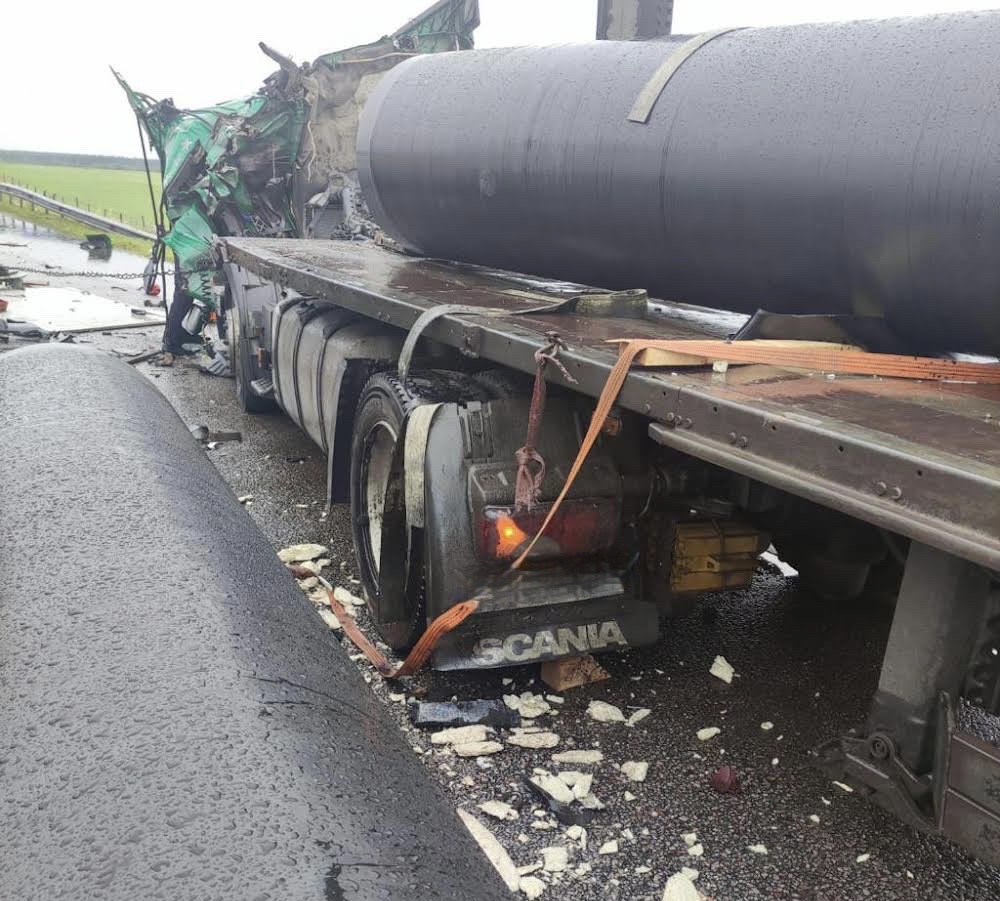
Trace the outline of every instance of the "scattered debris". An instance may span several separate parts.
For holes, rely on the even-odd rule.
[[[727,684],[731,684],[735,671],[730,663],[723,656],[719,655],[715,657],[709,673]]]
[[[651,714],[651,710],[647,708],[640,708],[632,713],[625,721],[625,725],[630,728],[635,726]]]
[[[701,896],[689,877],[681,871],[672,875],[666,883],[662,897],[662,901],[700,901]]]
[[[760,724],[760,728],[764,731],[769,731],[773,729],[774,725],[771,721],[765,721]]]
[[[856,856],[856,863],[864,863],[868,861],[871,857],[870,853],[864,853]]]
[[[458,807],[457,813],[467,828],[510,891],[517,891],[522,881],[512,860],[506,850],[491,832],[475,816]]]
[[[566,830],[566,834],[569,839],[576,842],[581,850],[586,850],[587,844],[587,830],[579,825],[572,825]]]
[[[592,655],[564,658],[559,660],[543,662],[541,666],[541,678],[543,682],[555,691],[562,691],[609,679],[610,675],[597,662]]]
[[[601,845],[598,851],[598,855],[606,855],[617,854],[619,851],[619,846],[617,840],[610,840]]]
[[[707,727],[699,730],[696,734],[697,738],[701,741],[707,741],[717,736],[721,733],[721,729],[717,727]]]
[[[515,729],[507,739],[508,744],[529,749],[545,749],[557,746],[560,740],[558,735],[551,732],[536,730]]]
[[[642,761],[627,761],[621,765],[621,772],[630,780],[634,782],[644,782],[647,776],[649,766],[648,762]]]
[[[815,814],[810,814],[808,818],[811,823],[816,824],[820,824],[820,817]]]
[[[757,843],[747,846],[747,850],[754,854],[761,855],[768,855],[768,850],[765,845]]]
[[[824,805],[829,806],[830,806],[832,802],[828,799],[822,796],[821,795],[821,800]]]
[[[342,625],[336,615],[331,610],[320,608],[318,612],[320,616],[326,624],[331,630],[338,630],[342,629]]]
[[[552,755],[552,761],[559,764],[576,765],[594,765],[603,761],[603,753],[599,750],[593,750],[586,749],[582,750],[571,750],[559,752]]]
[[[544,882],[536,877],[532,876],[520,877],[519,884],[519,890],[531,901],[540,897],[546,887]]]
[[[437,745],[452,745],[486,741],[488,730],[486,726],[480,725],[473,725],[460,727],[443,729],[431,735],[431,743]]]
[[[530,692],[525,692],[520,695],[505,695],[503,699],[508,708],[518,712],[523,718],[532,719],[551,712],[551,707],[542,695],[537,695]]]
[[[693,882],[697,881],[700,874],[699,870],[684,866],[686,867],[682,867],[680,872]]]
[[[238,431],[213,431],[203,425],[198,425],[190,428],[191,435],[198,441],[204,444],[215,445],[226,442],[242,442],[242,433]],[[163,353],[159,365],[168,366],[173,364],[173,356]]]
[[[688,848],[687,853],[691,856],[695,857],[699,857],[703,856],[704,852],[704,846],[700,843],[696,843]]]
[[[587,713],[591,718],[598,722],[625,722],[626,719],[622,711],[617,707],[609,703],[597,700],[592,700],[588,706]]]
[[[833,784],[845,792],[849,793],[853,793],[854,790],[851,786],[839,781],[834,780]]]
[[[515,820],[519,818],[519,812],[505,802],[494,800],[479,803],[479,809],[490,816],[500,820]]]
[[[301,544],[289,546],[278,551],[278,557],[284,563],[295,563],[314,560],[327,554],[328,550],[325,546],[317,544]]]
[[[710,778],[710,786],[717,792],[721,794],[738,794],[741,789],[741,785],[734,768],[728,765],[723,765],[716,770]]]
[[[695,832],[681,834],[681,837],[687,847],[689,848],[693,846],[697,843],[697,833]]]
[[[319,585],[319,579],[314,576],[303,579],[297,580],[297,583],[300,589],[308,592],[315,588]]]
[[[636,800],[637,796],[631,792],[626,790],[623,794],[623,800],[626,802],[631,802]]]
[[[543,861],[543,869],[547,872],[561,872],[568,868],[568,851],[567,847],[553,846],[541,849]]]
[[[473,741],[465,743],[453,745],[452,748],[455,754],[464,758],[489,756],[498,753],[502,751],[504,747],[500,742],[489,740],[483,741]]]
[[[528,781],[539,792],[548,799],[552,799],[563,804],[570,804],[576,799],[572,791],[560,778],[547,773],[543,773],[531,777]]]
[[[247,504],[251,503],[254,499],[254,494],[247,494],[238,497],[237,499],[240,504]]]
[[[776,767],[779,763],[779,758],[775,757],[771,759],[771,765]]]
[[[573,792],[575,798],[582,801],[590,795],[594,776],[575,771],[562,771],[557,774],[558,778],[568,786]]]
[[[427,728],[460,726],[480,724],[496,728],[518,728],[521,723],[520,715],[500,700],[472,700],[452,702],[419,702],[411,711],[411,720],[415,726]]]

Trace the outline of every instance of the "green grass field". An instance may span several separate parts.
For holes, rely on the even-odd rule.
[[[42,191],[66,203],[117,219],[121,214],[128,223],[152,232],[154,228],[148,187],[145,172],[117,169],[79,168],[6,162],[0,158],[0,181],[8,181],[33,190]],[[160,179],[158,166],[154,161],[153,176],[154,193],[159,203]]]
[[[155,232],[146,176],[145,172],[119,169],[87,168],[8,162],[0,158],[0,181],[6,181],[53,196],[60,201],[115,219],[123,218],[125,222],[150,232]],[[39,209],[34,211],[3,196],[0,200],[0,210],[63,232],[73,237],[94,230]],[[115,245],[146,253],[149,245],[141,241],[114,236]],[[157,203],[160,196],[160,180],[158,165],[154,162],[153,185]]]

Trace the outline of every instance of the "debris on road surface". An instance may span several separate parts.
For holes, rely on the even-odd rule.
[[[716,770],[710,778],[710,786],[717,792],[721,794],[738,794],[742,788],[738,777],[734,769],[728,765],[723,765]]]
[[[681,871],[672,875],[667,882],[662,897],[662,901],[700,901],[701,895],[689,877]]]
[[[707,727],[699,730],[696,734],[699,741],[707,741],[717,736],[721,733],[721,729],[718,727]]]
[[[647,708],[641,708],[636,710],[626,719],[625,724],[627,727],[632,728],[651,714],[651,710]]]
[[[538,898],[543,894],[546,884],[538,878],[533,876],[520,877],[519,886],[519,890],[531,901]]]
[[[727,684],[731,684],[736,671],[724,656],[719,655],[715,657],[709,671],[709,673]]]
[[[854,789],[849,785],[839,781],[834,780],[832,783],[843,791],[849,793],[853,793]]]
[[[247,494],[238,497],[237,499],[239,503],[245,505],[251,503],[254,499],[254,494]]]
[[[511,709],[501,700],[473,700],[449,702],[420,702],[411,709],[411,721],[415,726],[423,728],[432,728],[453,727],[479,724],[496,728],[518,728],[522,721],[517,711]]]
[[[688,855],[695,857],[699,857],[703,856],[704,852],[703,844],[697,843],[688,848],[687,851]]]
[[[547,872],[561,872],[568,868],[568,848],[559,846],[552,846],[541,849],[543,861],[543,869]]]
[[[597,700],[593,700],[588,704],[587,713],[590,718],[598,722],[610,723],[611,722],[625,722],[626,719],[621,709],[609,703]]]
[[[278,551],[278,557],[284,563],[298,563],[311,561],[324,556],[328,553],[327,547],[319,544],[300,544],[286,547]]]
[[[563,804],[570,804],[576,799],[571,789],[559,778],[550,774],[542,772],[529,778],[529,784],[548,799],[551,799]]]
[[[768,850],[765,845],[757,843],[747,846],[747,850],[754,854],[761,855],[768,855]]]
[[[472,725],[445,729],[431,734],[431,743],[437,745],[450,745],[465,744],[473,742],[482,742],[486,740],[488,729],[483,725]]]
[[[856,863],[865,863],[870,859],[871,855],[870,853],[864,853],[856,856]]]
[[[690,832],[688,833],[682,833],[681,837],[687,847],[689,848],[693,846],[697,843],[697,832]]]
[[[622,764],[621,769],[622,774],[631,781],[636,782],[644,782],[647,776],[649,766],[648,762],[642,761],[628,761]]]
[[[515,820],[519,818],[519,812],[505,802],[494,800],[479,803],[479,809],[490,816],[500,820]]]
[[[774,725],[771,721],[765,721],[760,724],[760,728],[764,731],[769,731],[773,729]]]
[[[518,729],[513,730],[512,734],[507,737],[508,744],[528,749],[545,749],[557,746],[560,740],[558,735],[554,733],[535,729]]]
[[[551,712],[551,707],[542,695],[537,695],[530,692],[525,692],[518,696],[513,694],[504,696],[503,700],[508,708],[517,712],[524,718],[532,719]]]
[[[590,795],[593,782],[593,775],[574,771],[562,771],[557,774],[558,778],[572,790],[575,798],[582,800],[586,798]]]
[[[560,692],[585,685],[609,679],[611,675],[590,655],[566,658],[542,663],[540,675],[543,682],[555,691]]]
[[[690,881],[695,882],[698,878],[700,874],[699,870],[685,866],[681,868],[680,872],[687,877]]]
[[[619,853],[619,845],[617,840],[610,840],[601,845],[598,851],[598,855],[610,855]]]
[[[819,825],[820,821],[820,817],[815,814],[810,814],[808,818],[811,823]]]
[[[339,619],[332,611],[325,609],[319,609],[319,614],[321,618],[331,630],[338,630],[343,629]]]
[[[506,850],[489,829],[484,826],[477,818],[463,809],[458,807],[457,813],[470,833],[511,892],[517,891],[521,882],[521,878],[511,858]]]
[[[579,749],[559,752],[552,755],[552,761],[559,764],[576,765],[595,765],[603,761],[603,752],[595,749]]]

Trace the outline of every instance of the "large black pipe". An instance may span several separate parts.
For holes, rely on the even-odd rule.
[[[166,401],[144,377],[112,357],[57,344],[0,354],[0,778],[0,898],[21,901],[64,899],[199,901],[438,901],[455,898],[498,901],[510,896],[345,653],[317,617],[267,542]]]
[[[671,76],[645,124],[626,119],[646,83],[686,38],[649,43],[614,42],[423,55],[400,64],[386,75],[364,109],[358,141],[359,172],[369,205],[385,231],[411,251],[618,288],[645,287],[659,297],[742,311],[881,313],[914,347],[1000,351],[1000,13],[967,13],[911,19],[737,30],[716,37],[693,52]]]

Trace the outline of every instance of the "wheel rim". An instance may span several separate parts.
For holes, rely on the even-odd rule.
[[[365,466],[361,481],[363,492],[363,508],[367,521],[365,534],[368,546],[368,560],[374,576],[377,581],[379,569],[384,516],[385,493],[391,470],[397,436],[395,431],[387,422],[378,422],[370,429],[365,438]]]

